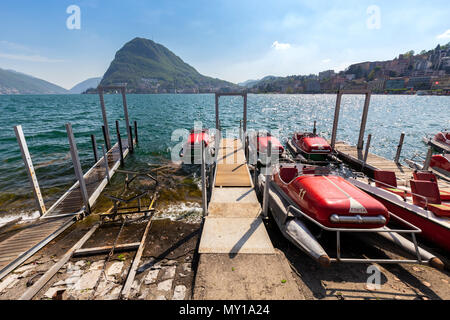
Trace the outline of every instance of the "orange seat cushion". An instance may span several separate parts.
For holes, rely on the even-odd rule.
[[[394,188],[383,188],[385,187],[381,188],[397,195],[402,197],[403,198],[412,196],[410,192],[405,192],[405,190],[398,189]]]
[[[439,217],[450,217],[450,207],[449,205],[439,204],[441,205],[435,204],[429,204],[429,210]]]
[[[440,191],[440,197],[441,201],[450,201],[450,192],[446,191]]]

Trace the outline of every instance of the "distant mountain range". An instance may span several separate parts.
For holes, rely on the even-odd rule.
[[[0,69],[0,94],[65,94],[70,93],[66,89],[41,79],[36,78],[28,75],[11,70]]]
[[[274,80],[278,77],[272,76],[267,76],[263,78],[258,80],[248,80],[237,84],[240,86],[249,88],[253,87],[259,83],[265,81],[270,80]]]
[[[127,43],[116,53],[115,58],[104,75],[100,85],[104,86],[122,83],[127,83],[127,92],[136,93],[199,92],[213,92],[223,89],[239,89],[237,85],[226,81],[205,76],[201,74],[194,68],[185,62],[164,46],[147,39],[141,38],[136,38]]]
[[[91,78],[84,81],[76,85],[71,89],[68,91],[72,94],[81,94],[88,90],[88,89],[95,88],[99,85],[102,79],[101,77],[97,77],[95,78]]]

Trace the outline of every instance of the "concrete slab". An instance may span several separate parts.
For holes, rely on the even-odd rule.
[[[201,254],[195,282],[194,295],[194,300],[301,300],[306,299],[299,290],[285,257],[281,254],[275,254],[260,255],[248,254],[239,254],[232,258],[226,254]]]
[[[206,217],[199,248],[199,253],[224,253],[233,254],[242,253],[265,254],[274,254],[274,249],[263,223],[260,218],[222,218]]]
[[[237,187],[235,188],[215,188],[213,189],[210,202],[213,203],[252,203],[259,204],[256,194],[253,188],[248,187],[241,188]]]
[[[216,218],[256,218],[260,216],[262,210],[259,203],[236,203],[233,202],[229,203],[210,203],[208,209],[208,216]]]

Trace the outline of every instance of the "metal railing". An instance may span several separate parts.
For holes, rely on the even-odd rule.
[[[391,212],[388,213],[398,220],[402,222],[413,230],[395,229],[390,229],[386,227],[371,229],[335,228],[327,227],[322,224],[292,205],[290,205],[287,210],[287,214],[291,213],[296,217],[301,218],[305,218],[325,231],[336,232],[336,254],[337,258],[329,258],[333,262],[367,263],[387,263],[391,264],[402,263],[419,263],[421,264],[429,261],[423,261],[420,253],[415,234],[423,232],[422,230],[401,218]],[[414,248],[418,260],[385,259],[369,259],[371,258],[364,259],[342,258],[341,249],[341,232],[372,233],[406,233],[410,234],[413,240]]]

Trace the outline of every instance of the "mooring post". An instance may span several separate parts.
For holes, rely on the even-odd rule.
[[[314,121],[313,133],[315,136],[317,132],[316,125],[316,121]]]
[[[32,161],[28,148],[23,132],[21,124],[14,127],[16,137],[18,141],[22,156],[24,162],[27,170],[26,170],[28,175],[31,186],[32,186],[36,202],[40,215],[41,217],[46,213],[46,209],[40,188],[38,182]]]
[[[133,142],[131,135],[131,131],[129,119],[127,103],[126,96],[126,88],[122,86],[121,91],[123,103],[124,112],[126,124],[126,128],[128,139],[128,145],[130,149],[131,147],[130,151],[133,152],[132,146]]]
[[[93,147],[94,160],[96,164],[98,161],[97,146],[96,142],[95,135],[91,135],[92,149]]]
[[[105,168],[105,171],[108,183],[110,183],[110,177],[109,170],[108,159],[106,154],[104,145],[100,146],[102,147],[103,156]]]
[[[98,92],[99,94],[101,107],[103,120],[104,126],[104,134],[107,150],[110,150],[111,148],[111,143],[110,139],[109,130],[105,105],[104,98],[104,93],[103,88],[99,86],[98,88]]]
[[[429,147],[428,150],[425,162],[424,163],[423,170],[425,171],[429,170],[431,160],[433,153],[433,148],[431,147]]]
[[[247,131],[247,92],[245,92],[243,96],[244,100],[243,120],[243,129],[245,135]]]
[[[361,123],[359,138],[357,147],[358,151],[362,152],[364,141],[363,142],[367,119],[369,110],[370,100],[371,95],[370,92],[367,92],[366,95],[364,106]]]
[[[402,132],[400,137],[399,146],[398,144],[396,155],[394,161],[397,164],[399,164],[399,159],[401,154],[402,148],[404,141],[405,134],[406,133]]]
[[[120,136],[119,122],[120,121],[116,120],[116,129],[118,142],[120,155],[120,161],[122,168],[124,165],[123,150],[122,145],[121,134]]]
[[[215,93],[215,110],[216,130],[220,130],[219,117],[219,94],[217,93]]]
[[[131,144],[129,144],[130,152],[133,153],[134,151],[133,135],[132,131],[132,127],[130,124],[128,127],[129,132],[128,134],[130,138]]]
[[[268,146],[266,152],[266,165],[265,180],[263,198],[263,214],[264,218],[268,218],[269,197],[269,191],[270,175],[272,164],[272,158],[271,160],[272,152],[272,144],[271,139],[268,139]]]
[[[241,141],[242,143],[242,118],[239,122],[239,138]]]
[[[366,164],[369,152],[370,145],[371,143],[371,139],[372,135],[370,134],[369,133],[367,140],[365,151],[365,152],[363,160],[363,170]]]
[[[342,95],[343,93],[340,91],[338,91],[337,95],[335,111],[333,125],[331,141],[331,147],[334,151],[336,140],[337,130],[340,112],[340,110]]]
[[[135,139],[137,145],[138,143],[138,130],[137,121],[134,121],[134,125]]]
[[[206,169],[205,148],[205,144],[202,140],[201,147],[201,156],[202,160],[201,165],[201,169],[202,189],[202,199],[203,217],[207,217],[207,198],[206,177]]]
[[[70,146],[70,151],[73,164],[75,173],[77,178],[78,179],[82,197],[86,210],[90,214],[91,210],[89,202],[89,198],[85,182],[84,177],[79,158],[77,147],[74,136],[71,124],[69,123],[65,124]]]

